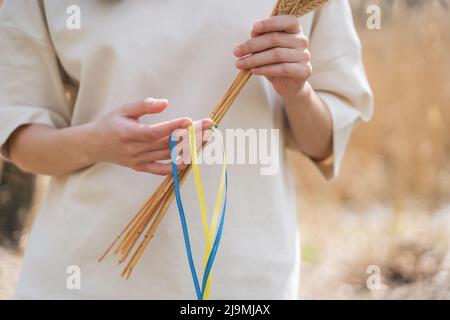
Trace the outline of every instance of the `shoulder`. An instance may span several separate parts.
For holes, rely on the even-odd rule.
[[[348,0],[329,0],[327,4],[320,9],[315,12],[314,19],[314,23],[318,23],[328,25],[340,24],[345,23],[353,23],[352,11],[350,4]]]
[[[42,8],[42,2],[37,0],[24,1],[10,0],[5,0],[0,8],[0,26],[3,30],[3,32],[11,32],[21,34],[36,41],[38,43],[46,43],[48,39],[46,23]]]

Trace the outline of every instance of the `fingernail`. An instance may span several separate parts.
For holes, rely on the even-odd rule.
[[[214,124],[214,122],[210,119],[206,119],[204,120],[203,121],[203,126],[207,128],[209,128],[213,126]]]
[[[255,31],[259,31],[263,29],[263,23],[259,22],[258,22],[254,24],[253,28]]]
[[[166,99],[157,99],[149,97],[144,100],[144,102],[152,105],[156,107],[160,107],[168,104],[168,100]]]
[[[168,100],[164,99],[159,99],[154,102],[155,106],[159,107],[163,106],[168,105]]]
[[[188,127],[192,125],[192,120],[190,119],[186,119],[182,122],[182,126],[184,127]]]
[[[239,68],[244,68],[245,64],[243,60],[237,60],[236,63],[236,67]]]
[[[242,50],[241,46],[237,46],[234,50],[234,55],[236,56],[240,56],[242,52]]]

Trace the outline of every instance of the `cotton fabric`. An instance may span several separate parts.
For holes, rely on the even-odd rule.
[[[145,117],[142,122],[153,123],[184,116],[197,119],[206,117],[237,74],[232,53],[235,46],[249,38],[252,23],[269,15],[275,0],[241,0],[95,1],[57,0],[35,1],[5,1],[0,10],[0,143],[3,157],[8,158],[5,142],[15,129],[24,124],[43,124],[56,128],[75,126],[100,119],[123,104],[151,97],[168,98],[171,106],[162,114]],[[45,199],[41,204],[27,246],[15,299],[195,299],[195,293],[190,277],[176,206],[172,205],[130,280],[122,280],[115,258],[109,257],[102,263],[97,262],[98,257],[159,185],[163,178],[107,163],[101,163],[64,177],[52,178]],[[283,148],[279,173],[271,176],[260,176],[260,167],[253,165],[229,165],[229,197],[227,219],[220,249],[216,259],[211,298],[216,299],[292,299],[297,297],[299,284],[300,248],[295,197]],[[330,109],[334,127],[333,157],[317,165],[329,179],[337,175],[351,131],[357,122],[371,118],[372,97],[361,59],[361,46],[353,25],[350,6],[345,0],[335,0],[321,10],[300,19],[305,34],[309,37],[314,73],[309,81]],[[282,129],[282,145],[289,145],[290,135],[282,102],[267,79],[253,76],[223,122],[221,128]],[[201,265],[204,243],[194,185],[191,176],[182,189],[197,265]],[[217,166],[202,168],[202,178],[212,186],[206,189],[206,198],[212,202],[220,174]],[[69,5],[78,5],[81,10],[81,29],[69,30],[66,25]],[[66,285],[71,273],[70,266],[78,266],[81,273],[81,289],[72,290]]]

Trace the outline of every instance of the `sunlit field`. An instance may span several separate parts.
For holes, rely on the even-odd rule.
[[[359,299],[382,298],[450,298],[450,154],[450,15],[449,10],[428,0],[412,9],[405,8],[406,1],[395,1],[398,5],[394,8],[384,7],[381,30],[369,31],[357,5],[355,18],[362,39],[367,72],[376,97],[376,111],[372,123],[361,125],[354,133],[339,179],[330,184],[321,179],[308,162],[298,156],[293,156],[298,175],[298,189],[303,239],[303,259],[301,292],[303,298],[354,298]],[[380,290],[368,290],[366,282],[374,266],[380,268],[382,281]]]

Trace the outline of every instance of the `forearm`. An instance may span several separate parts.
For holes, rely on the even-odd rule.
[[[9,153],[12,161],[22,170],[38,174],[42,174],[54,176],[60,176],[68,174],[87,167],[93,164],[93,151],[95,148],[91,145],[95,140],[93,133],[93,125],[89,124],[61,129],[56,129],[43,125],[34,124],[21,127],[16,130],[10,138],[8,142]]]
[[[196,130],[203,132],[213,126],[212,120],[204,119],[193,123],[191,119],[184,117],[152,124],[142,124],[138,121],[142,116],[162,113],[168,106],[168,101],[164,99],[147,98],[147,99],[123,105],[97,121],[86,124],[63,129],[56,129],[42,125],[29,125],[18,128],[8,140],[7,145],[11,159],[23,170],[35,173],[56,176],[66,175],[85,168],[95,163],[101,162],[110,163],[130,168],[136,171],[160,175],[167,175],[172,173],[172,164],[162,162],[170,159],[169,138],[174,131],[187,129],[190,125],[195,125]]]
[[[285,107],[289,122],[293,132],[294,139],[300,150],[316,160],[324,160],[332,154],[333,126],[331,115],[327,106],[320,98],[307,81],[304,87],[297,95],[288,98],[284,98]]]

